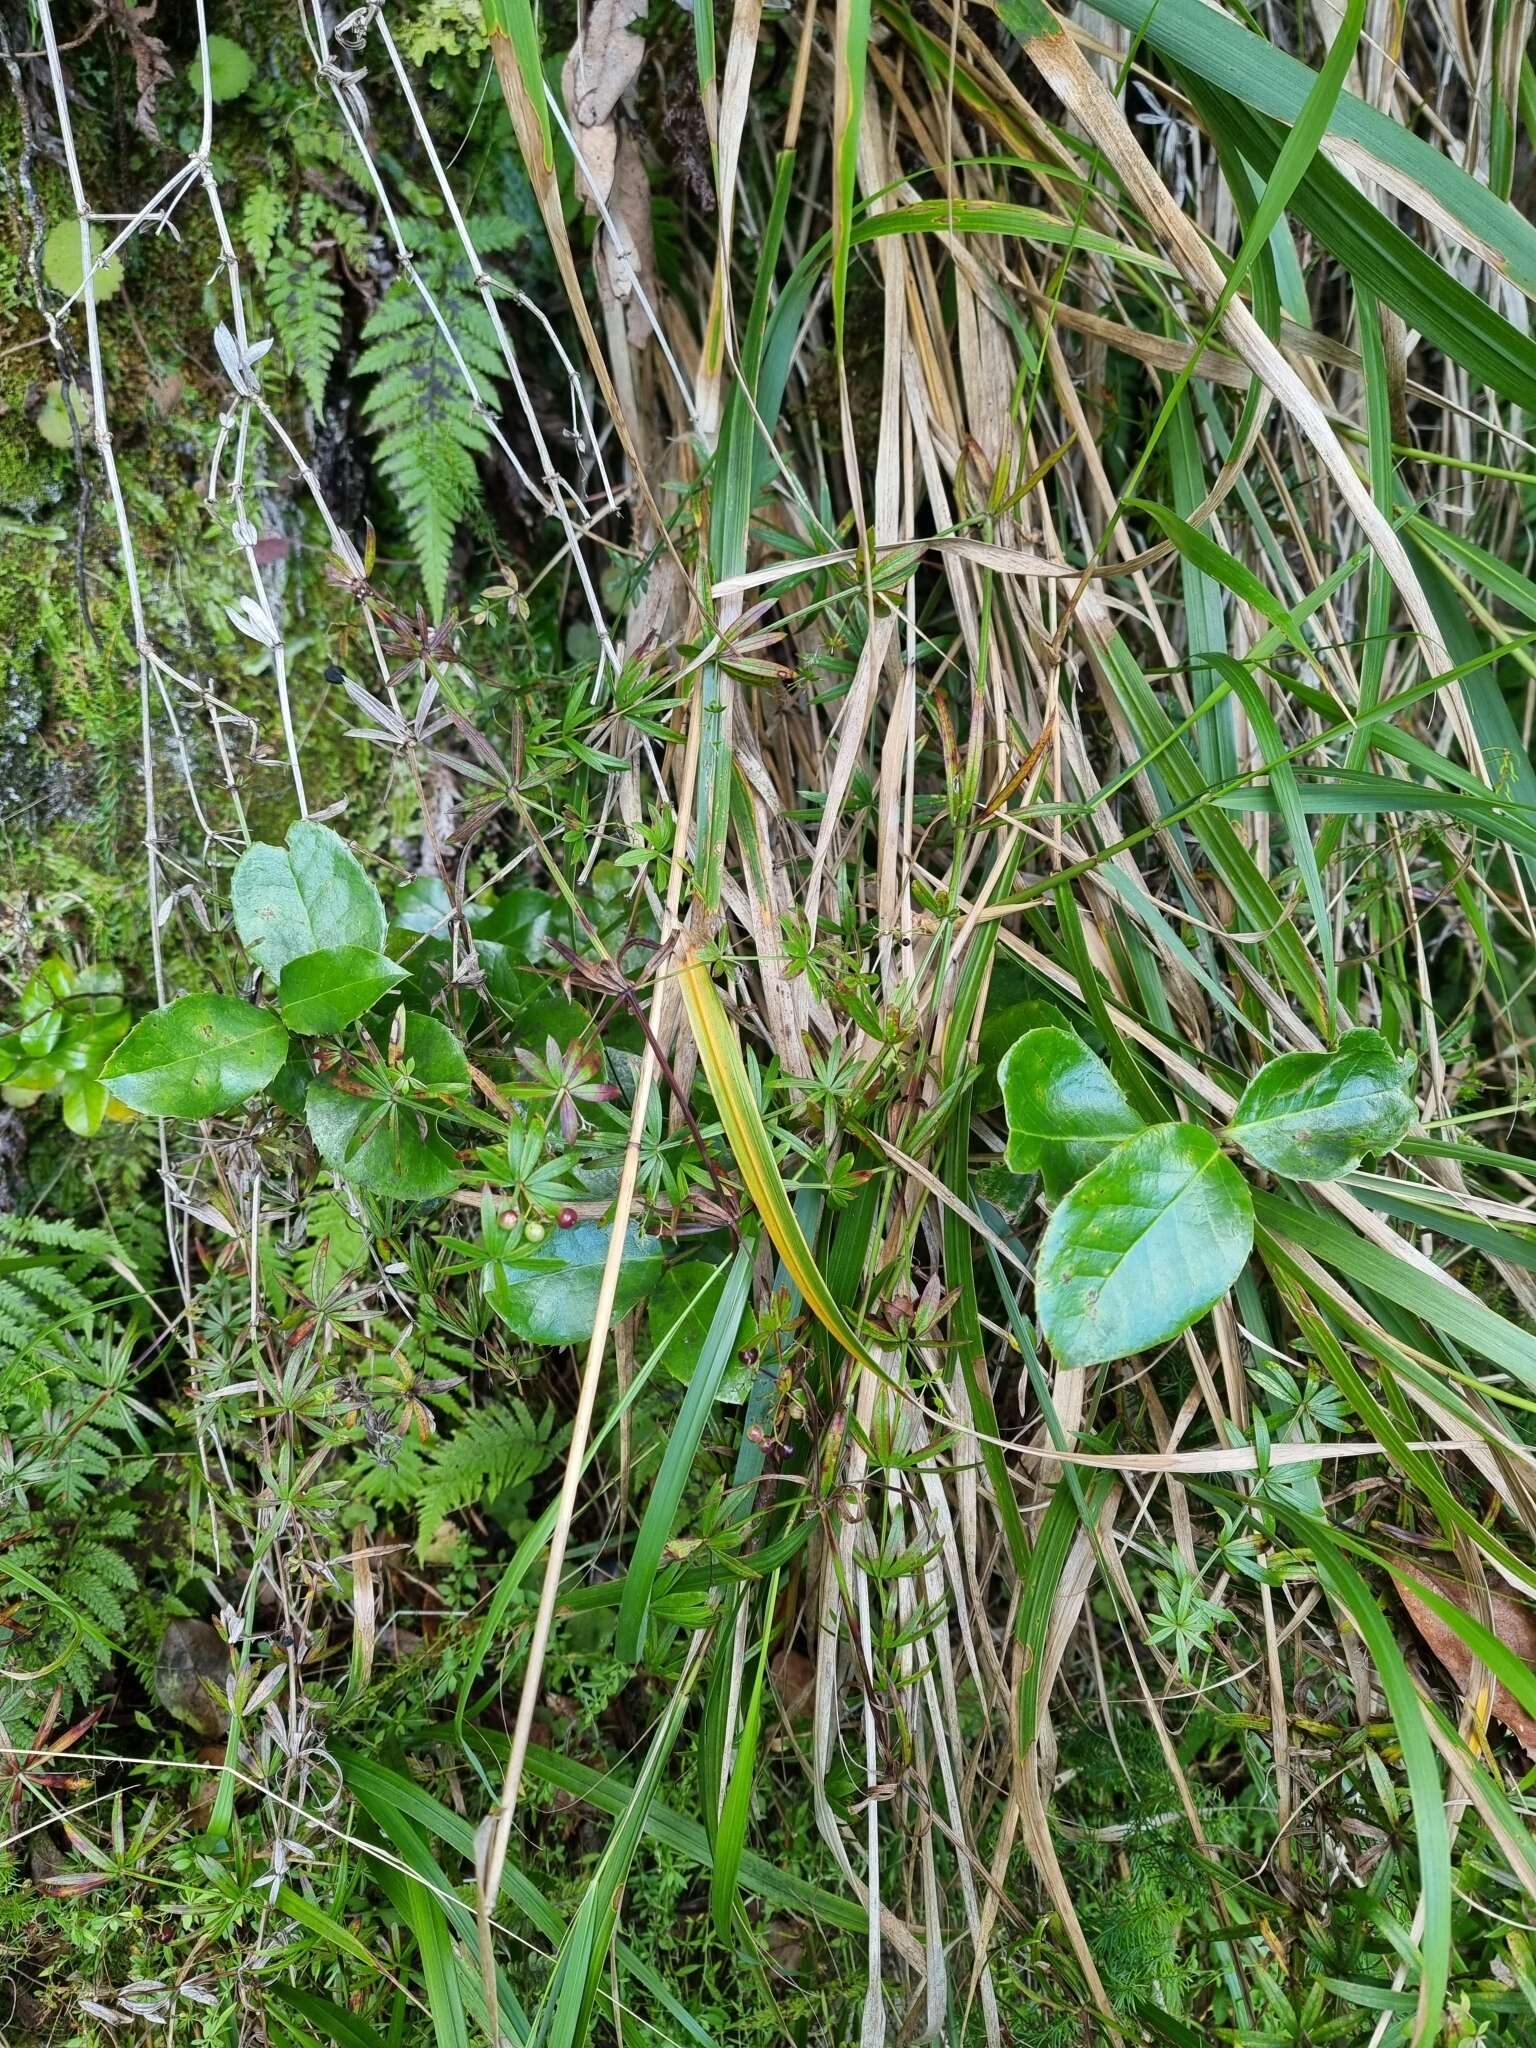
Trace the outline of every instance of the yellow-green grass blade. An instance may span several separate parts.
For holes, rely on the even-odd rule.
[[[849,1355],[872,1370],[879,1370],[833,1297],[803,1235],[778,1168],[767,1129],[753,1093],[733,1027],[702,961],[694,953],[683,962],[678,977],[688,1022],[730,1150],[755,1209],[808,1308]]]

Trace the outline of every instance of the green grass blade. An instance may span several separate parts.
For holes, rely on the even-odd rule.
[[[720,1381],[731,1362],[750,1288],[753,1249],[743,1242],[730,1264],[696,1367],[674,1425],[631,1552],[619,1609],[615,1648],[619,1659],[638,1664],[643,1653],[646,1617],[652,1590],[703,1432],[710,1415]]]

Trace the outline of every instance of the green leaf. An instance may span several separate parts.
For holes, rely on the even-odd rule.
[[[215,994],[183,997],[141,1019],[100,1070],[118,1099],[145,1115],[193,1118],[209,1117],[238,1106],[270,1082],[287,1056],[288,1035],[279,1019],[247,1002]]]
[[[68,298],[81,289],[84,276],[81,234],[77,220],[69,219],[60,222],[50,231],[44,243],[43,260],[44,274],[49,284]],[[99,304],[115,295],[122,283],[123,267],[120,258],[115,255],[93,273],[94,300]],[[89,231],[93,262],[98,259],[107,242],[103,230],[93,225]]]
[[[1328,122],[1330,135],[1357,148],[1401,176],[1392,189],[1409,194],[1421,213],[1441,206],[1469,239],[1496,252],[1495,259],[1524,290],[1536,289],[1536,225],[1404,123],[1348,92],[1340,94]],[[1317,80],[1309,67],[1234,20],[1195,0],[1106,0],[1101,11],[1142,37],[1161,55],[1236,96],[1244,107],[1289,123],[1296,121]],[[1020,25],[1019,35],[1044,32]],[[1032,0],[1031,13],[1045,12]]]
[[[267,303],[274,329],[316,415],[324,411],[328,377],[342,337],[343,298],[334,274],[331,255],[302,248],[285,238],[271,261],[265,281]]]
[[[517,965],[532,966],[551,956],[546,940],[556,904],[549,892],[532,888],[515,888],[499,895],[477,932],[504,947],[509,961]]]
[[[983,1070],[977,1077],[972,1098],[973,1111],[984,1111],[999,1106],[1002,1098],[997,1076],[1001,1061],[1017,1039],[1030,1030],[1050,1025],[1070,1030],[1069,1018],[1055,1003],[1015,992],[1019,986],[1029,986],[1021,973],[1016,980],[1008,971],[1012,963],[1004,961],[994,970],[977,1040],[976,1056]]]
[[[246,851],[233,872],[231,895],[236,931],[249,954],[276,981],[290,960],[331,948],[354,947],[381,954],[385,935],[384,910],[379,893],[356,857],[336,833],[324,826],[300,820],[289,828],[284,849],[257,842]]]
[[[1130,1355],[1166,1341],[1189,1327],[1224,1295],[1243,1269],[1253,1240],[1253,1211],[1247,1187],[1208,1131],[1194,1124],[1165,1124],[1146,1129],[1109,1156],[1072,1189],[1055,1212],[1042,1239],[1036,1274],[1037,1307],[1047,1338],[1061,1364],[1086,1366]]]
[[[720,1941],[729,1943],[738,1887],[738,1874],[750,1820],[753,1787],[758,1757],[762,1702],[772,1629],[764,1628],[753,1682],[728,1783],[721,1807],[715,1845],[715,1860],[710,1889],[711,1918]],[[779,1577],[776,1570],[769,1586],[767,1612],[772,1612]]]
[[[323,1160],[342,1177],[375,1192],[403,1200],[436,1200],[452,1192],[459,1182],[459,1166],[452,1146],[440,1135],[425,1110],[410,1102],[393,1111],[358,1145],[355,1140],[380,1109],[378,1098],[342,1089],[330,1078],[315,1076],[310,1082],[304,1102],[306,1121]],[[461,1047],[451,1032],[434,1018],[412,1011],[406,1017],[403,1056],[424,1091],[460,1090],[467,1086],[470,1072]]]
[[[223,103],[238,97],[246,91],[255,73],[251,59],[242,47],[226,36],[215,34],[206,38],[211,96],[215,103]],[[194,91],[200,94],[202,89],[202,64],[200,54],[189,63],[187,77]]]
[[[482,1268],[482,1288],[488,1304],[517,1335],[532,1343],[579,1344],[591,1339],[610,1234],[607,1223],[581,1222],[567,1229],[553,1228],[536,1244],[525,1235],[514,1241],[493,1224],[487,1240],[495,1251],[505,1250]],[[643,1235],[632,1222],[627,1228],[613,1312],[616,1321],[650,1292],[664,1270],[659,1240]]]
[[[870,1354],[850,1324],[814,1258],[791,1202],[729,1018],[698,955],[690,955],[682,963],[677,977],[690,1027],[735,1164],[788,1274],[811,1311],[849,1355],[868,1370],[878,1370]]]
[[[1048,1025],[1025,1032],[1005,1054],[998,1068],[1009,1132],[1006,1164],[1010,1173],[1023,1174],[1041,1169],[1047,1159],[1067,1186],[1095,1167],[1117,1143],[1143,1129],[1143,1123],[1106,1065],[1069,1029]]]
[[[493,326],[470,281],[456,239],[430,221],[412,217],[404,225],[416,258],[413,277],[398,276],[368,318],[351,375],[373,380],[361,407],[368,431],[377,438],[375,469],[384,479],[424,583],[433,618],[442,617],[456,532],[480,493],[477,463],[492,447],[486,420],[495,416],[497,381],[506,373]],[[469,224],[482,255],[506,244],[504,237],[487,240],[478,217]]]
[[[673,1377],[688,1386],[694,1380],[710,1331],[712,1319],[730,1268],[729,1263],[714,1266],[702,1259],[689,1259],[667,1267],[647,1302],[647,1333],[652,1350],[661,1352],[662,1361]],[[757,1368],[741,1359],[740,1351],[756,1342],[756,1317],[748,1304],[743,1311],[714,1398],[729,1403],[743,1402],[750,1394]]]
[[[323,1996],[277,1982],[269,1987],[269,1994],[277,2003],[303,2020],[314,2034],[335,2044],[335,2048],[382,2048],[382,2039],[366,2020]]]
[[[284,1020],[291,1030],[309,1036],[334,1034],[363,1014],[386,992],[406,977],[406,969],[386,956],[363,947],[339,946],[298,956],[285,964],[280,975],[278,1002]]]
[[[90,436],[93,415],[88,394],[76,386],[71,393],[71,405],[74,415],[74,427],[70,421],[70,407],[66,407],[62,382],[55,379],[45,387],[44,403],[36,415],[35,424],[40,435],[48,444],[59,450],[68,450],[73,447],[76,427],[83,441]]]
[[[64,1079],[60,1097],[62,1117],[66,1127],[78,1136],[91,1137],[96,1135],[106,1114],[110,1093],[106,1084],[97,1079],[71,1074]]]
[[[1386,1150],[1398,1143],[1416,1119],[1416,1105],[1410,1090],[1414,1064],[1411,1055],[1399,1060],[1378,1031],[1364,1028],[1349,1031],[1333,1053],[1288,1053],[1266,1064],[1245,1088],[1227,1132],[1257,1163],[1281,1177],[1320,1181],[1352,1172],[1365,1154]]]

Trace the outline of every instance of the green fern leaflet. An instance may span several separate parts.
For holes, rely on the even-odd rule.
[[[394,494],[434,619],[442,617],[453,545],[461,522],[478,495],[477,459],[488,452],[492,439],[481,408],[496,406],[496,380],[504,367],[490,319],[469,280],[461,250],[432,225],[415,220],[407,231],[424,251],[416,268],[443,317],[476,386],[470,392],[443,332],[409,278],[399,277],[367,322],[356,373],[376,380],[363,405],[364,416],[379,439],[378,467]],[[512,222],[474,222],[471,228],[478,248],[485,254],[516,240],[522,231]]]
[[[302,250],[285,238],[270,261],[264,285],[275,330],[316,414],[324,410],[327,379],[342,336],[342,296],[328,260]]]

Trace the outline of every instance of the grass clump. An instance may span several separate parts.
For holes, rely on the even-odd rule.
[[[18,330],[0,373],[5,685],[29,745],[2,753],[8,886],[0,940],[0,1963],[6,2039],[103,2044],[138,2030],[221,2044],[944,2043],[1509,2044],[1535,2025],[1532,1092],[1536,771],[1532,764],[1530,80],[1518,10],[1415,16],[1388,57],[1373,16],[1141,6],[727,10],[461,8],[73,24],[44,0],[7,44],[4,304]],[[57,254],[83,199],[114,268],[87,304]]]

